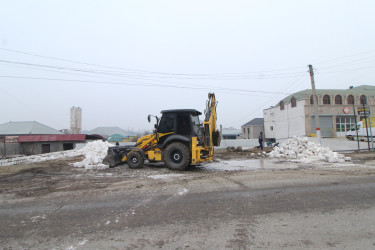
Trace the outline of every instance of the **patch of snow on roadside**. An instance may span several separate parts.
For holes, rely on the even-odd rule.
[[[184,188],[176,194],[180,195],[184,195],[188,193],[190,191],[188,189]]]
[[[148,178],[155,179],[164,179],[173,178],[177,177],[184,176],[183,174],[166,174],[162,175],[153,175],[147,176]]]
[[[69,157],[73,157],[77,156],[81,154],[79,151],[75,150],[66,150],[68,151],[63,151],[48,153],[38,155],[24,156],[7,159],[4,159],[0,160],[0,166],[8,166],[21,164],[34,163],[41,162],[58,159]]]
[[[322,147],[319,143],[310,142],[307,137],[300,137],[294,136],[293,138],[286,141],[279,146],[274,148],[268,155],[274,158],[280,158],[296,162],[307,163],[318,161],[323,161],[331,163],[342,163],[346,161],[350,161],[351,159],[350,157],[346,157],[342,154],[337,153],[332,151],[329,147]]]
[[[102,163],[103,160],[107,154],[108,147],[114,146],[108,142],[104,142],[100,140],[95,140],[97,141],[90,142],[84,147],[82,149],[78,150],[81,154],[85,156],[85,158],[83,161],[70,164],[75,167],[83,167],[86,169],[104,169],[109,168],[109,166]]]
[[[251,159],[247,160],[228,160],[217,162],[207,163],[209,164],[204,164],[204,168],[205,170],[214,171],[226,171],[247,170],[251,170],[258,169],[262,168],[261,163],[258,159]]]

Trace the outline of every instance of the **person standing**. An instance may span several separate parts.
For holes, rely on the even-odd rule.
[[[262,149],[260,150],[263,150],[263,132],[260,132],[258,140],[259,142],[259,146],[257,147]]]

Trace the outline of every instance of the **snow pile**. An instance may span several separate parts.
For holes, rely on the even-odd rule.
[[[0,160],[0,166],[8,166],[21,164],[32,163],[42,162],[52,160],[69,157],[74,157],[80,155],[81,153],[76,150],[66,150],[68,151],[64,151],[48,153],[38,155],[24,156],[7,159],[4,159]]]
[[[287,159],[298,162],[307,163],[315,161],[324,161],[332,163],[340,163],[351,160],[351,157],[346,157],[342,154],[334,152],[328,147],[323,147],[319,144],[313,142],[309,142],[307,137],[299,138],[301,137],[294,136],[293,138],[283,143],[279,147],[275,147],[272,152],[268,153],[270,157],[281,158]]]
[[[96,140],[98,141],[89,142],[86,146],[79,150],[77,150],[80,154],[85,156],[85,159],[83,161],[70,164],[75,167],[83,167],[86,169],[104,169],[109,168],[109,166],[102,163],[102,162],[104,158],[107,154],[108,147],[114,146],[108,142],[104,142],[100,140]]]

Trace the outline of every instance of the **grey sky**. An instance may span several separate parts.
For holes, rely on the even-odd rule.
[[[238,128],[253,118],[262,117],[262,110],[274,104],[291,93],[311,87],[307,65],[312,64],[316,70],[316,88],[347,88],[351,85],[373,85],[375,74],[375,43],[374,18],[375,1],[347,1],[339,0],[305,1],[301,0],[291,1],[191,1],[141,1],[21,1],[1,1],[0,22],[0,122],[35,120],[58,129],[69,128],[69,111],[71,106],[83,107],[83,129],[92,129],[99,126],[117,126],[127,129],[152,129],[152,124],[148,124],[146,118],[148,114],[158,115],[163,109],[192,108],[203,111],[208,92],[215,92],[218,102],[218,123],[226,127],[232,126]],[[23,52],[65,60],[56,60],[14,52],[8,50]],[[81,62],[86,64],[74,63],[69,61]]]

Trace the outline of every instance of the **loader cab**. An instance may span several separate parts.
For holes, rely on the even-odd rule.
[[[180,109],[176,110],[167,110],[161,111],[162,116],[158,125],[157,130],[158,133],[168,133],[173,132],[174,135],[180,135],[189,138],[193,136],[197,136],[199,137],[202,133],[202,127],[199,121],[199,115],[201,115],[201,112],[191,109]]]

